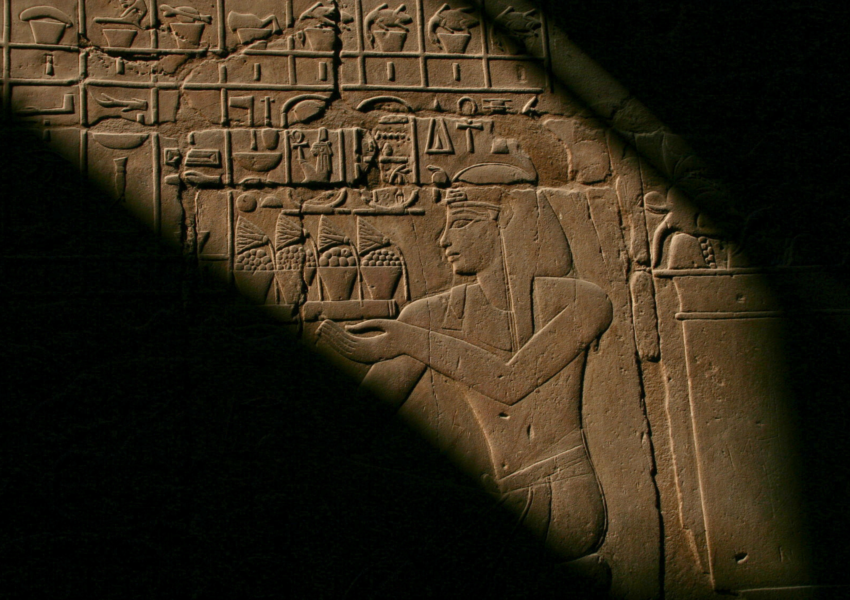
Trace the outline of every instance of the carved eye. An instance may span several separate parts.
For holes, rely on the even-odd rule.
[[[453,221],[451,225],[451,229],[459,229],[464,228],[474,222],[472,219],[458,219]]]

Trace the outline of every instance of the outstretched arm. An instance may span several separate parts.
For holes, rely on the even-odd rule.
[[[600,288],[585,288],[548,323],[541,329],[507,362],[486,350],[457,338],[430,331],[426,356],[410,354],[445,375],[460,381],[483,394],[507,405],[514,405],[554,376],[575,359],[608,328],[612,319],[612,308],[610,302]]]
[[[402,355],[392,359],[376,363],[372,366],[361,383],[361,387],[367,390],[386,403],[390,409],[397,410],[407,399],[425,371],[427,365],[407,355]]]
[[[403,355],[411,357],[446,376],[461,382],[485,395],[508,405],[515,404],[559,372],[584,351],[588,345],[606,330],[612,320],[612,307],[604,292],[595,286],[578,288],[576,296],[545,326],[539,331],[507,362],[486,350],[460,339],[397,321],[368,321],[352,327],[347,331],[332,322],[326,322],[320,329],[320,335],[341,354],[358,362],[379,362]],[[352,333],[378,331],[383,333],[370,337],[359,336]]]

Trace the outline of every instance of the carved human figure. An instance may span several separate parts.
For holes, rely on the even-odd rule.
[[[604,536],[606,517],[603,496],[585,445],[581,422],[581,398],[585,363],[589,346],[607,330],[612,318],[612,307],[605,293],[595,285],[574,277],[569,243],[548,201],[533,190],[504,191],[498,188],[467,188],[448,191],[446,225],[439,242],[456,276],[467,279],[445,292],[407,304],[396,320],[372,320],[344,328],[329,320],[319,327],[319,340],[351,360],[372,365],[362,384],[389,403],[467,471],[500,496],[545,543],[567,561],[592,553]]]

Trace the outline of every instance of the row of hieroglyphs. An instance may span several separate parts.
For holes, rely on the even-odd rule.
[[[545,91],[547,74],[535,64],[548,56],[542,19],[534,13],[520,13],[509,6],[489,25],[469,6],[423,2],[394,6],[365,0],[344,8],[330,1],[250,2],[235,0],[176,6],[142,0],[111,2],[77,2],[66,0],[40,6],[36,1],[11,1],[13,17],[6,42],[11,58],[5,74],[6,92],[17,115],[51,116],[63,123],[92,124],[103,118],[118,117],[149,125],[175,120],[179,90],[194,92],[199,104],[206,104],[204,91],[222,91],[222,106],[215,112],[218,123],[228,124],[228,94],[253,97],[255,105],[266,102],[275,122],[286,99],[280,92],[370,89],[480,91]]]
[[[117,199],[133,207],[158,230],[180,239],[184,226],[204,260],[227,262],[229,272],[252,270],[239,251],[259,252],[235,240],[258,226],[255,211],[271,209],[300,219],[309,214],[423,216],[422,199],[440,201],[440,190],[454,184],[536,184],[539,173],[517,139],[499,130],[499,116],[535,116],[538,97],[549,90],[547,30],[540,11],[517,9],[510,5],[415,1],[392,5],[375,1],[197,2],[182,4],[143,1],[38,3],[9,0],[13,17],[6,44],[12,58],[5,71],[7,102],[18,118],[42,126],[46,138],[74,137],[80,130],[80,162]],[[333,114],[340,94],[347,94],[355,113],[344,120]],[[207,207],[229,202],[232,219]],[[496,18],[484,19],[485,8],[498,8]],[[231,240],[222,248],[217,238]]]
[[[494,54],[522,54],[520,43],[538,38],[543,22],[537,11],[519,12],[509,5],[489,24],[483,23],[475,8],[461,3],[454,5],[414,0],[410,7],[402,3],[391,8],[387,3],[367,0],[346,3],[329,0],[286,0],[282,2],[237,0],[196,2],[182,6],[143,0],[120,0],[116,3],[66,0],[45,5],[24,1],[15,3],[18,19],[23,25],[13,26],[13,41],[50,45],[76,45],[75,33],[97,45],[115,49],[196,50],[203,49],[219,50],[257,42],[270,42],[270,47],[332,52],[338,35],[342,33],[343,49],[395,54],[420,51],[476,55],[487,49]]]

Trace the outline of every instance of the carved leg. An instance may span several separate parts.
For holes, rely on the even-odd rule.
[[[599,546],[605,533],[605,509],[601,493],[595,475],[586,474],[551,482],[551,507],[546,542],[547,547],[559,556],[567,560],[573,560],[587,555]]]

